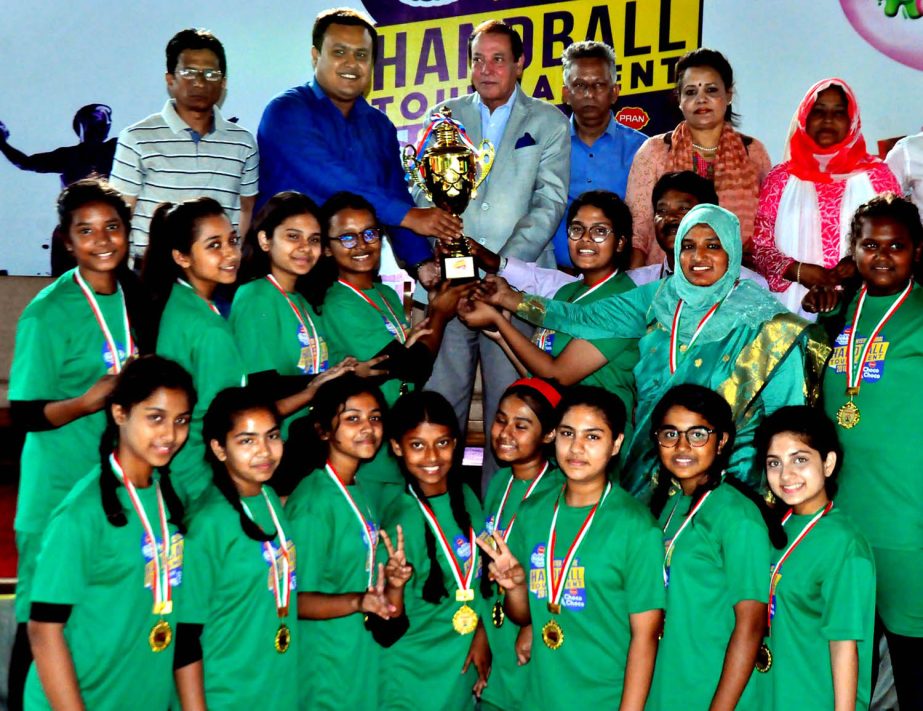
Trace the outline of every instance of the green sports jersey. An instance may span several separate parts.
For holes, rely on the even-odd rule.
[[[613,485],[577,552],[565,582],[559,615],[548,612],[549,589],[545,568],[549,529],[558,492],[549,490],[522,503],[509,542],[511,551],[524,567],[528,577],[530,610],[533,626],[533,641],[529,675],[521,706],[525,709],[554,708],[616,709],[620,703],[630,638],[629,615],[664,608],[664,592],[661,570],[662,548],[658,529],[648,511],[617,485]],[[556,530],[555,570],[560,571],[564,557],[592,507],[568,507],[562,494]],[[542,627],[554,617],[563,631],[563,645],[553,650],[542,641]]]
[[[291,643],[286,653],[276,651],[275,638],[283,621],[278,618],[273,582],[272,554],[279,567],[284,564],[278,536],[265,543],[250,538],[243,532],[239,515],[220,491],[212,486],[200,499],[189,525],[186,550],[188,563],[184,587],[184,604],[178,621],[203,625],[201,639],[205,696],[208,708],[247,711],[263,707],[267,698],[272,698],[272,706],[281,711],[298,709],[299,632],[297,625],[296,590],[292,590],[288,613],[284,621],[291,635]],[[294,589],[296,581],[297,551],[281,502],[269,486],[265,488],[286,536],[290,584]],[[257,524],[266,532],[276,532],[265,498],[261,494],[241,499]]]
[[[323,321],[300,293],[287,292],[284,296],[268,278],[260,278],[240,287],[235,295],[229,319],[243,363],[248,373],[275,371],[281,376],[315,375],[329,368],[328,348],[324,335]],[[283,436],[287,437],[290,422],[308,413],[306,408],[286,418],[283,427]],[[298,311],[300,319],[291,306]]]
[[[153,551],[124,487],[117,490],[128,524],[119,528],[109,523],[102,508],[98,468],[79,481],[51,517],[39,554],[32,596],[33,602],[72,606],[63,634],[72,658],[83,702],[87,709],[111,710],[136,708],[141,698],[147,708],[166,709],[173,692],[173,642],[161,652],[153,652],[148,639],[153,627],[162,618],[152,613],[154,572]],[[174,612],[165,617],[173,627],[184,602],[184,537],[169,524],[171,543],[170,578],[175,604]],[[34,663],[27,677],[24,703],[26,709],[50,709]],[[155,486],[136,490],[153,528],[159,550],[162,546]]]
[[[40,292],[24,310],[18,321],[10,378],[9,399],[13,401],[49,400],[58,401],[80,396],[104,375],[115,372],[106,340],[89,304],[75,281],[74,270],[70,270]],[[62,501],[74,484],[99,462],[98,447],[106,422],[105,413],[101,410],[60,427],[40,432],[27,432],[21,458],[21,476],[15,523],[15,530],[33,533],[43,530],[53,509]],[[94,296],[115,341],[120,359],[124,359],[127,339],[124,330],[124,314],[121,293]]]
[[[770,637],[767,642],[773,657],[772,667],[759,682],[770,687],[770,696],[763,708],[781,710],[800,709],[833,709],[834,699],[829,643],[833,641],[854,640],[858,642],[859,665],[856,709],[867,709],[870,703],[875,607],[875,564],[869,545],[847,515],[836,505],[828,514],[822,517],[784,562],[776,585]],[[791,543],[811,520],[813,515],[792,516],[784,527]],[[784,549],[774,552],[773,566],[783,554]]]
[[[847,513],[874,549],[878,571],[878,611],[887,629],[897,634],[923,638],[923,568],[920,564],[923,547],[923,448],[919,447],[918,426],[923,412],[920,398],[914,393],[923,367],[923,289],[915,285],[909,296],[886,323],[871,346],[860,384],[859,394],[853,399],[861,414],[858,424],[850,429],[837,427],[844,454],[836,506]],[[823,389],[824,410],[835,421],[839,408],[846,403],[846,345],[856,307],[857,299],[848,306],[846,324],[834,344],[834,351],[825,370]],[[897,296],[866,297],[854,345],[856,365],[868,337]]]
[[[693,504],[692,497],[678,492],[669,499],[658,522],[663,531],[663,553],[675,541],[669,556],[669,566],[664,562],[669,582],[666,593],[665,623],[647,708],[664,711],[677,708],[708,709],[722,673],[727,646],[735,626],[734,604],[746,600],[768,602],[768,576],[770,549],[767,528],[757,506],[729,484],[723,483],[710,492],[691,520],[687,518]],[[736,708],[758,710],[762,707],[755,685],[751,682],[744,691]]]
[[[217,393],[226,388],[240,386],[246,382],[246,370],[239,354],[234,334],[225,319],[211,309],[210,304],[191,288],[177,283],[172,290],[161,319],[156,348],[158,355],[175,360],[191,374],[198,398],[192,414],[187,442],[171,462],[172,479],[179,495],[184,502],[193,502],[209,487],[211,480],[211,467],[204,461],[205,445],[202,439],[202,421],[205,413]]]
[[[496,707],[512,711],[519,708],[525,689],[529,666],[519,666],[515,651],[515,644],[520,628],[510,620],[504,620],[500,627],[495,626],[492,613],[483,620],[492,652],[492,668],[488,685],[482,693],[482,703],[492,704]],[[533,482],[513,478],[504,506],[500,508],[512,476],[512,470],[508,467],[497,471],[491,480],[485,499],[485,528],[487,532],[497,531],[500,535],[508,536],[511,531],[510,526],[516,516],[523,498]],[[563,474],[555,467],[550,466],[528,496],[537,495],[549,490],[559,491],[564,482]],[[495,585],[494,594],[487,602],[488,609],[492,611],[495,605],[503,601]]]
[[[633,371],[639,360],[638,338],[602,338],[588,340],[608,361],[605,365],[581,380],[581,384],[600,387],[619,396],[625,405],[629,424],[626,433],[626,441],[630,441],[632,416],[635,402],[635,383]],[[581,280],[563,286],[555,294],[552,300],[572,303],[589,304],[634,289],[636,285],[625,272],[620,272],[595,288],[590,288]],[[559,331],[537,328],[532,342],[556,359],[573,339],[569,334]]]
[[[286,514],[291,524],[291,534],[299,550],[301,568],[299,584],[302,591],[332,594],[361,593],[368,589],[370,560],[368,544],[369,538],[349,503],[324,469],[317,469],[301,481],[286,502]],[[302,651],[298,676],[301,692],[301,707],[324,710],[380,708],[377,683],[381,650],[365,627],[363,614],[324,620],[302,620],[298,622],[299,644]],[[377,520],[360,483],[346,488],[371,530],[373,543],[377,541]],[[362,674],[363,683],[357,683],[356,673]]]
[[[449,595],[435,605],[422,599],[422,590],[431,569],[425,541],[425,520],[416,501],[408,492],[392,501],[382,518],[382,526],[391,533],[399,523],[404,529],[406,558],[414,567],[414,574],[404,590],[405,610],[411,627],[392,647],[382,650],[379,678],[382,709],[416,711],[422,708],[451,711],[472,707],[472,688],[478,678],[473,663],[463,676],[461,671],[473,638],[472,634],[460,635],[454,630],[452,620],[462,604],[456,600],[457,583],[437,541],[436,553]],[[429,503],[445,534],[453,554],[466,573],[470,568],[472,553],[468,533],[460,530],[453,517],[448,494],[430,498]],[[475,528],[483,519],[480,504],[472,491],[464,486],[465,507]],[[479,591],[481,556],[477,555],[477,568],[472,585],[476,599],[468,604],[482,617],[486,607]]]

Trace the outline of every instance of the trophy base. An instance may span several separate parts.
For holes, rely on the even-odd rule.
[[[477,273],[474,258],[469,255],[463,255],[461,256],[443,256],[441,259],[441,273],[443,280],[450,280],[457,283],[477,279]]]

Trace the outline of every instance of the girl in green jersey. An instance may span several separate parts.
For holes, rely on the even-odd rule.
[[[388,435],[392,451],[399,461],[407,488],[391,502],[382,516],[382,526],[393,527],[400,523],[404,531],[407,556],[416,571],[404,591],[404,605],[410,628],[382,654],[380,678],[380,707],[412,711],[421,706],[434,709],[462,709],[472,706],[472,690],[479,696],[487,681],[490,665],[490,652],[484,628],[485,600],[490,594],[489,582],[482,576],[475,538],[483,520],[480,504],[471,489],[463,483],[460,462],[462,448],[458,422],[451,405],[440,394],[430,391],[417,391],[401,397],[389,415]]]
[[[698,385],[688,384],[672,387],[656,405],[651,418],[651,435],[658,450],[661,464],[650,507],[663,532],[663,581],[666,593],[665,623],[648,708],[666,711],[684,705],[691,709],[761,709],[754,683],[750,683],[766,619],[767,589],[765,583],[769,560],[770,541],[763,512],[769,513],[756,495],[725,470],[734,447],[735,427],[731,407],[718,393]]]
[[[99,467],[78,482],[55,512],[45,532],[37,564],[28,632],[35,658],[25,688],[25,708],[133,708],[141,698],[151,708],[167,708],[172,692],[174,588],[182,589],[184,537],[183,509],[170,483],[167,466],[187,439],[190,417],[196,398],[190,377],[178,364],[152,355],[127,363],[107,400],[108,425],[99,444]]]
[[[180,612],[175,664],[178,695],[183,709],[251,709],[261,706],[269,695],[279,710],[297,710],[297,649],[293,644],[296,551],[279,497],[266,485],[282,457],[280,418],[268,394],[251,386],[223,390],[213,400],[204,417],[203,434],[215,484],[200,499],[189,525],[184,605]]]
[[[787,542],[773,553],[771,573],[763,581],[769,592],[769,624],[761,668],[769,693],[762,708],[777,710],[800,708],[850,710],[870,707],[875,609],[875,569],[872,550],[849,516],[833,503],[842,456],[835,426],[822,412],[806,407],[783,407],[763,421],[757,435],[758,455],[765,464],[769,487],[780,502]]]

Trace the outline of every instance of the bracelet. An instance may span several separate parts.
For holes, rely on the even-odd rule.
[[[796,277],[795,282],[800,285],[801,284],[800,275],[803,264],[802,262],[798,262],[798,265],[796,271]]]

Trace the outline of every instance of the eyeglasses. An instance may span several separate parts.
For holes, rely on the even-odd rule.
[[[588,228],[579,223],[571,223],[567,228],[567,238],[573,241],[578,241],[583,238],[584,234],[588,233],[591,241],[598,244],[605,242],[610,235],[614,234],[614,230],[610,227],[600,224],[593,225]]]
[[[686,440],[691,447],[703,447],[708,443],[710,436],[715,430],[702,426],[695,426],[684,431],[671,427],[661,427],[655,433],[655,439],[660,446],[667,448],[673,448],[677,446],[680,440],[681,436],[685,436]]]
[[[186,67],[176,69],[175,75],[180,78],[186,81],[192,81],[196,79],[203,79],[208,82],[216,82],[221,81],[224,75],[221,70],[212,68],[201,69]]]
[[[360,237],[365,244],[373,244],[379,241],[382,236],[382,230],[378,228],[368,228],[358,233],[346,233],[339,236],[329,238],[333,241],[338,241],[343,248],[347,249],[351,249],[357,246]]]
[[[610,84],[599,81],[591,83],[586,83],[581,81],[577,81],[567,85],[568,87],[574,94],[595,95],[605,92],[610,88]]]

